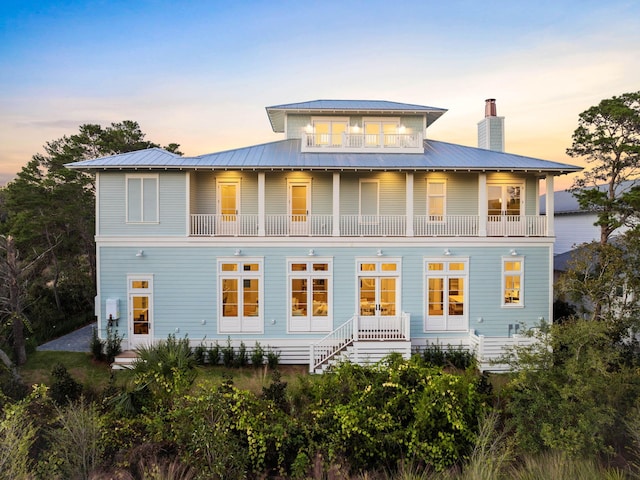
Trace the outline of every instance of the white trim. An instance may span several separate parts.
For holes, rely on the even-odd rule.
[[[216,214],[221,215],[222,201],[220,190],[223,185],[236,185],[235,215],[241,214],[241,178],[216,177]]]
[[[411,237],[414,235],[414,189],[414,174],[411,172],[407,172],[405,176],[405,210],[407,222],[406,223],[406,236]]]
[[[356,315],[360,315],[360,277],[390,278],[396,278],[396,287],[395,291],[396,297],[396,316],[400,315],[402,311],[402,257],[384,257],[375,256],[371,257],[355,257],[355,302],[354,311]],[[396,271],[384,271],[380,268],[382,264],[397,264]],[[376,270],[361,271],[360,266],[364,264],[376,264]]]
[[[187,172],[185,175],[185,189],[186,193],[185,198],[185,231],[187,235],[190,233],[190,224],[191,202],[191,175],[194,173]]]
[[[509,309],[516,308],[525,308],[525,275],[524,256],[519,255],[517,256],[502,256],[501,261],[501,277],[500,300],[500,307]],[[520,262],[520,269],[519,273],[516,272],[508,274],[513,276],[518,275],[520,276],[520,285],[519,290],[518,303],[505,303],[506,282],[505,284],[507,272],[505,270],[505,262]],[[554,297],[550,297],[550,301]]]
[[[332,207],[333,223],[333,230],[332,234],[335,238],[340,236],[340,187],[341,177],[339,172],[333,172],[333,188],[332,197],[333,203]]]
[[[97,238],[100,234],[100,190],[101,176],[101,172],[96,172],[95,189],[95,235]],[[188,215],[186,220],[188,224]],[[125,207],[126,209],[126,202]]]

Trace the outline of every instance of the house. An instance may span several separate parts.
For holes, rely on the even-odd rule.
[[[577,199],[570,191],[565,190],[554,192],[554,206],[556,242],[554,246],[554,254],[559,255],[567,252],[582,244],[600,240],[600,226],[596,225],[598,215],[596,211],[581,209]],[[620,191],[627,191],[637,184],[636,180],[621,182]],[[540,196],[540,213],[546,215],[546,194]],[[622,234],[629,229],[625,225],[615,230],[614,235]],[[596,188],[605,191],[608,185],[600,185]],[[562,271],[562,261],[557,270]]]
[[[69,168],[95,173],[97,201],[96,235],[98,268],[96,310],[101,338],[110,324],[124,337],[123,347],[130,349],[174,335],[187,336],[193,344],[231,341],[251,348],[257,342],[280,352],[282,363],[310,364],[310,371],[320,371],[332,357],[345,356],[356,362],[374,361],[393,351],[406,355],[429,344],[460,345],[474,350],[483,364],[521,338],[517,335],[520,324],[533,326],[552,317],[553,215],[540,215],[538,203],[540,181],[552,193],[555,176],[580,170],[570,165],[427,139],[427,131],[447,110],[426,106],[384,101],[320,100],[266,107],[273,132],[284,134],[284,140],[193,157],[181,157],[157,148],[68,164]],[[494,101],[487,101],[485,119],[480,122],[478,131],[497,132]],[[553,195],[547,196],[547,211],[553,211]],[[503,142],[487,141],[489,147]]]

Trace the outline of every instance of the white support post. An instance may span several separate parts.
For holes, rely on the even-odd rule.
[[[412,172],[407,172],[406,175],[406,218],[405,235],[408,237],[414,237],[414,204],[413,199],[414,193],[413,189],[414,185],[414,176]]]
[[[478,176],[478,215],[479,225],[478,236],[483,237],[487,237],[487,223],[488,219],[487,178],[486,173],[480,173]]]
[[[258,236],[266,236],[265,222],[266,224],[265,207],[265,172],[259,172],[258,175]]]
[[[554,176],[550,174],[546,176],[546,211],[547,219],[546,217],[547,227],[547,237],[555,237],[554,224]]]
[[[332,210],[333,220],[333,230],[332,235],[338,237],[340,236],[340,172],[333,172],[333,206]]]

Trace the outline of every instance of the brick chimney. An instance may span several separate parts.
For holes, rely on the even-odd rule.
[[[492,98],[485,100],[485,118],[478,123],[478,148],[502,152],[504,151],[504,117],[497,117],[496,100]]]

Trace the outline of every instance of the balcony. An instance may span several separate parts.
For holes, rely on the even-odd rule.
[[[208,237],[213,236],[258,236],[281,237],[285,236],[340,237],[479,237],[483,236],[496,237],[547,237],[547,216],[531,215],[489,215],[483,223],[478,215],[414,216],[407,226],[407,217],[403,215],[340,215],[336,224],[332,215],[265,215],[262,222],[258,214],[221,215],[191,214],[190,236]]]
[[[303,133],[301,152],[332,152],[355,153],[370,153],[383,151],[386,153],[424,153],[423,137],[421,133],[398,133],[390,134],[386,133],[376,134],[358,134],[354,133],[328,134]]]

